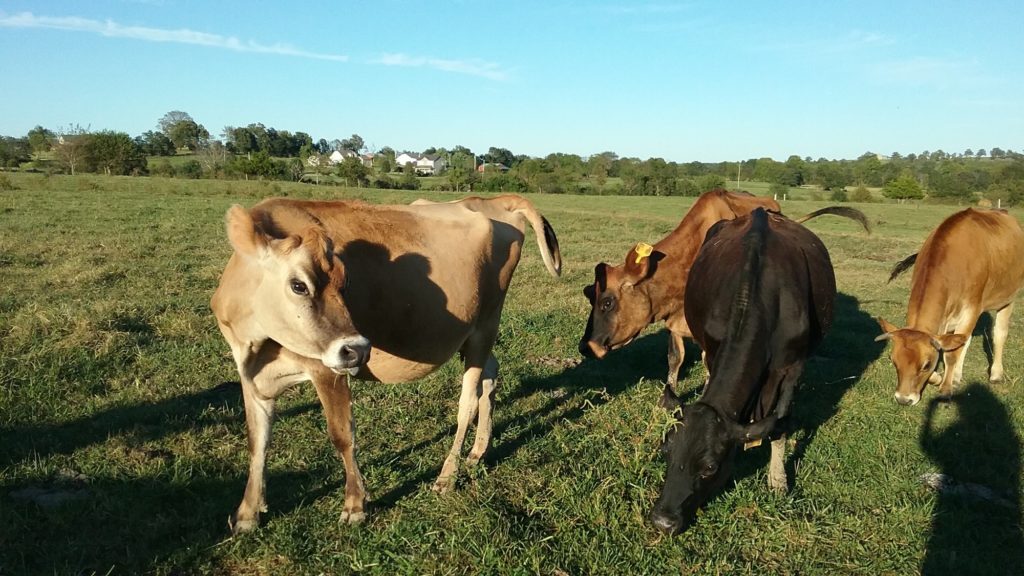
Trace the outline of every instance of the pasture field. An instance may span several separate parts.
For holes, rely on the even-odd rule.
[[[271,443],[267,484],[268,511],[258,531],[231,539],[225,522],[242,498],[248,463],[242,402],[234,364],[209,309],[209,300],[229,253],[222,216],[233,202],[248,206],[267,196],[362,198],[372,202],[407,202],[419,197],[454,199],[445,193],[360,190],[280,183],[9,174],[14,190],[0,190],[0,574],[611,574],[1021,574],[1024,570],[1021,506],[1021,435],[1024,430],[1024,312],[1017,310],[1007,345],[1005,383],[988,385],[984,321],[968,355],[964,382],[950,403],[935,405],[933,387],[917,407],[897,407],[892,398],[896,379],[873,316],[903,323],[910,275],[886,285],[891,265],[917,249],[928,232],[956,206],[861,204],[876,228],[870,237],[843,218],[822,217],[808,223],[831,251],[840,291],[833,330],[806,370],[795,401],[794,428],[786,457],[792,490],[780,496],[766,491],[767,446],[739,454],[734,485],[710,502],[692,530],[676,538],[662,536],[646,520],[665,474],[658,443],[670,419],[656,404],[665,378],[667,335],[659,325],[607,359],[578,362],[577,346],[589,308],[581,293],[598,261],[618,263],[637,241],[655,242],[675,227],[693,198],[530,196],[558,233],[565,264],[561,280],[548,277],[530,238],[505,307],[496,354],[501,365],[493,443],[481,467],[461,470],[455,490],[440,496],[429,490],[452,440],[461,370],[455,361],[422,381],[402,385],[354,384],[358,457],[372,500],[365,524],[340,525],[344,471],[329,442],[313,386],[301,385],[282,397]],[[991,489],[989,499],[965,490],[934,491],[918,479],[931,471]],[[680,380],[685,400],[695,400],[705,376],[692,343]],[[785,213],[798,217],[827,202],[785,202]]]

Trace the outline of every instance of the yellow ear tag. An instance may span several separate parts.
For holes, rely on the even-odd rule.
[[[744,450],[748,450],[760,446],[762,443],[762,439],[757,439],[744,443]]]
[[[653,246],[643,242],[639,242],[634,249],[637,254],[635,261],[636,264],[638,264],[645,258],[650,256],[653,252]]]

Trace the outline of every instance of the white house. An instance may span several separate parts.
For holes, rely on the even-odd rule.
[[[439,173],[445,169],[446,165],[446,161],[444,157],[436,155],[423,155],[416,161],[415,166],[416,171],[420,174],[431,175]]]
[[[356,152],[349,150],[336,150],[331,153],[329,157],[330,163],[335,165],[341,163],[346,159],[351,157],[358,158],[360,157]]]
[[[396,167],[400,168],[404,168],[405,164],[412,164],[416,166],[421,157],[421,155],[415,153],[403,152],[397,155],[395,159],[395,163]]]

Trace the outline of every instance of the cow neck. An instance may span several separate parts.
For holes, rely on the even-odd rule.
[[[915,269],[907,313],[906,327],[925,332],[937,336],[944,328],[943,323],[949,312],[947,308],[949,292],[947,284],[933,274],[931,278],[925,278],[925,274],[918,274]],[[926,268],[921,261],[915,265],[922,271]]]
[[[714,222],[709,223],[707,218],[697,217],[691,210],[671,233],[656,244],[654,248],[674,261],[676,265],[688,269],[694,261],[708,229]]]
[[[758,399],[765,384],[769,357],[766,346],[757,344],[764,341],[763,337],[746,343],[734,345],[730,342],[724,345],[716,357],[716,365],[712,367],[712,374],[700,401],[714,406],[724,414],[741,423],[746,423]]]

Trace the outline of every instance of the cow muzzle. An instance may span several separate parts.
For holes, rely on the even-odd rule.
[[[607,353],[609,349],[593,340],[587,340],[580,343],[579,352],[585,357],[595,357],[601,360]]]
[[[894,397],[895,401],[901,405],[905,406],[909,406],[916,405],[920,400],[922,396],[918,393],[904,394],[899,392],[895,392]]]
[[[371,345],[367,338],[360,336],[339,339],[332,343],[322,357],[323,364],[336,373],[341,374],[355,375],[363,365],[369,361]]]

